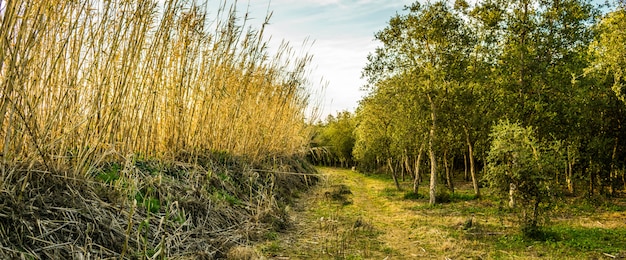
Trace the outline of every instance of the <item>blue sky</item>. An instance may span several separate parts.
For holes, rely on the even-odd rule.
[[[243,7],[249,4],[252,22],[262,22],[268,8],[274,12],[266,31],[267,35],[271,35],[270,45],[275,47],[280,44],[283,39],[289,42],[297,53],[306,52],[313,55],[313,62],[310,68],[312,72],[310,79],[315,92],[323,86],[321,80],[328,83],[324,94],[318,94],[321,99],[322,108],[321,119],[329,115],[344,110],[354,111],[359,101],[365,93],[359,90],[366,83],[361,77],[362,68],[366,65],[368,53],[373,52],[378,43],[374,39],[375,32],[382,30],[387,24],[390,18],[398,12],[402,13],[403,7],[413,2],[408,0],[271,0],[252,0],[238,2]],[[301,45],[308,37],[309,45]]]

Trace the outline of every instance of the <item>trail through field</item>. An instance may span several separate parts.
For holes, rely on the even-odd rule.
[[[445,231],[448,227],[438,225],[438,223],[455,223],[464,220],[459,216],[426,216],[415,210],[426,203],[402,199],[402,193],[397,191],[390,181],[348,170],[329,168],[321,168],[321,172],[325,175],[325,181],[308,194],[303,197],[291,214],[293,226],[290,231],[276,235],[275,240],[267,242],[261,246],[261,251],[271,259],[416,259],[438,257],[446,257],[446,250],[451,258],[460,252],[452,249],[456,241]],[[472,251],[467,248],[463,253],[466,257]]]
[[[622,259],[626,254],[626,242],[623,238],[626,234],[626,199],[618,198],[611,201],[608,207],[600,208],[593,204],[577,203],[560,203],[554,214],[544,240],[525,239],[520,233],[515,216],[510,210],[499,210],[498,201],[486,192],[481,199],[474,198],[471,183],[457,179],[456,192],[440,199],[446,199],[435,206],[429,206],[427,198],[422,197],[415,199],[410,191],[411,180],[400,182],[404,191],[398,191],[393,182],[388,178],[335,168],[318,168],[324,177],[322,182],[299,198],[293,209],[286,208],[291,223],[285,231],[268,233],[265,241],[255,248],[267,259],[583,259],[599,259],[609,256]],[[427,187],[421,186],[420,193],[426,195]],[[439,185],[439,189],[447,193],[445,185]]]

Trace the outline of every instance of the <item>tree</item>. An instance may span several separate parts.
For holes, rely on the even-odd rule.
[[[551,171],[550,182],[574,194],[576,184],[589,185],[589,194],[616,192],[620,181],[625,185],[626,130],[622,125],[626,117],[623,94],[624,70],[624,5],[609,14],[594,28],[599,12],[588,0],[485,0],[471,6],[463,0],[457,0],[452,6],[449,2],[416,3],[404,9],[409,13],[392,17],[387,27],[375,35],[383,45],[369,56],[362,76],[368,79],[370,94],[359,106],[355,154],[360,162],[369,161],[374,168],[391,170],[394,179],[396,168],[413,170],[415,192],[417,192],[422,155],[426,153],[430,170],[430,203],[436,203],[437,175],[459,163],[448,159],[464,157],[466,172],[471,173],[475,195],[480,196],[477,175],[487,161],[485,157],[490,147],[489,132],[497,120],[509,119],[531,129],[538,140],[553,140],[555,143],[539,143],[551,147],[558,143],[561,157],[551,165],[560,169]],[[451,175],[446,171],[448,186],[453,187]]]
[[[599,71],[613,76],[613,84],[612,88],[616,95],[622,102],[626,102],[626,10],[624,4],[616,10],[607,14],[596,27],[599,33],[597,38],[590,46],[590,51],[594,57],[594,61],[589,69],[591,71]]]
[[[354,163],[352,154],[355,142],[354,132],[355,128],[355,120],[353,114],[347,111],[339,112],[336,117],[331,115],[328,116],[325,123],[319,124],[317,134],[313,139],[314,148],[320,151],[320,157],[324,157],[323,161],[343,167],[348,167]]]
[[[380,83],[393,78],[410,88],[417,101],[427,102],[428,106],[429,124],[428,151],[430,163],[430,204],[436,204],[437,164],[435,146],[437,142],[438,130],[437,126],[438,108],[445,101],[449,90],[460,85],[459,81],[463,78],[472,45],[472,39],[462,20],[455,11],[450,9],[444,1],[421,6],[418,2],[406,8],[410,13],[406,15],[397,15],[390,20],[388,27],[376,34],[376,38],[383,43],[383,47],[377,49],[374,55],[368,57],[369,62],[364,71],[365,75],[373,87],[380,87]]]
[[[519,124],[502,121],[494,126],[491,134],[492,144],[487,157],[487,170],[484,178],[489,184],[503,199],[509,197],[511,201],[510,206],[518,204],[521,209],[521,216],[522,230],[526,235],[535,236],[539,230],[540,218],[556,194],[553,179],[556,164],[559,159],[557,146],[540,142],[534,137],[533,127],[523,127]]]

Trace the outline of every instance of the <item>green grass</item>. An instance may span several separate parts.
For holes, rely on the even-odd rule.
[[[626,228],[609,229],[599,228],[587,228],[563,226],[553,226],[548,229],[555,234],[557,238],[556,243],[570,248],[573,250],[577,250],[603,252],[621,252],[626,250]]]
[[[424,195],[419,193],[412,192],[414,191],[408,191],[410,192],[405,192],[403,196],[403,199],[408,200],[416,200],[428,198]]]
[[[346,186],[353,194],[347,195],[355,204],[344,205],[339,201],[326,197],[310,205],[308,211],[316,230],[303,232],[305,244],[298,247],[298,251],[309,250],[306,256],[294,254],[307,259],[374,259],[388,256],[401,258],[413,254],[419,259],[437,259],[447,257],[451,259],[598,259],[605,258],[604,254],[626,256],[626,227],[619,227],[619,220],[623,215],[625,199],[605,199],[594,204],[584,198],[570,199],[554,202],[558,207],[553,218],[532,238],[523,235],[516,215],[517,209],[510,209],[484,187],[481,191],[483,195],[477,199],[470,184],[459,185],[455,193],[449,193],[440,185],[440,196],[445,196],[446,203],[439,203],[432,206],[428,204],[427,187],[419,187],[422,193],[416,194],[411,191],[398,191],[391,178],[379,175],[366,175],[330,168],[321,168],[321,172],[327,172],[331,175],[329,184],[319,192],[337,192]],[[374,229],[352,229],[356,221],[365,218]],[[282,247],[278,252],[292,252],[278,237],[277,241]],[[306,244],[318,237],[327,238],[317,244]],[[397,246],[407,240],[415,242],[409,247]],[[410,231],[402,235],[388,236],[393,232],[400,232],[404,230]],[[400,184],[405,188],[412,184],[407,181]],[[375,204],[368,203],[376,200]]]
[[[521,234],[513,234],[485,240],[482,242],[492,243],[497,250],[513,252],[521,252],[531,249],[545,256],[572,258],[578,258],[587,255],[599,255],[604,253],[613,254],[623,254],[626,250],[626,228],[612,229],[572,227],[568,226],[557,225],[543,229],[543,238],[539,240],[528,239]],[[493,256],[498,259],[498,254]]]
[[[103,168],[103,170],[99,171],[97,175],[96,174],[96,179],[105,183],[110,184],[114,182],[120,178],[120,172],[122,169],[122,165],[119,163],[112,163]]]
[[[380,193],[382,196],[387,197],[394,197],[396,196],[401,192],[396,189],[397,188],[386,187],[388,188],[384,188]]]

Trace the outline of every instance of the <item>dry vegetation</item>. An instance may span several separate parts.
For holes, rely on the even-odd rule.
[[[311,172],[304,162],[292,159],[308,143],[304,112],[309,102],[306,66],[311,56],[297,58],[285,43],[274,56],[268,54],[263,28],[248,28],[248,14],[241,14],[225,2],[209,2],[204,6],[176,0],[158,1],[55,1],[37,0],[33,1],[0,1],[0,204],[0,258],[158,258],[191,256],[222,257],[233,245],[246,243],[268,227],[279,229],[282,209],[296,190],[307,187],[314,179],[308,176],[273,172]]]
[[[292,153],[307,143],[303,113],[307,103],[305,69],[310,57],[295,59],[286,45],[273,57],[269,57],[262,37],[263,30],[248,29],[233,8],[225,5],[218,9],[188,4],[173,0],[158,6],[155,1],[8,1],[3,8],[0,35],[0,80],[2,84],[0,106],[0,124],[3,136],[0,142],[4,164],[27,161],[44,165],[48,171],[69,170],[73,173],[88,173],[90,168],[99,162],[132,154],[147,156],[170,156],[183,151],[194,154],[210,150],[219,150],[255,158]]]

